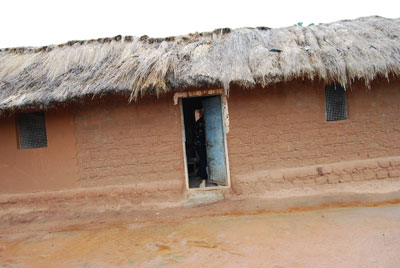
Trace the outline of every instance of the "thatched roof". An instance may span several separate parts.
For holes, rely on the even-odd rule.
[[[30,106],[38,106],[45,107],[57,102],[62,102],[88,95],[96,95],[108,93],[130,92],[133,98],[146,94],[160,94],[173,90],[202,86],[223,87],[227,90],[232,83],[248,88],[260,83],[263,86],[298,78],[317,79],[327,83],[336,82],[345,85],[362,78],[367,84],[378,76],[400,75],[400,19],[389,19],[375,16],[305,27],[299,26],[271,29],[265,27],[216,30],[208,33],[197,33],[169,38],[157,39],[142,37],[118,37],[83,41],[72,41],[62,45],[34,48],[0,49],[0,110],[18,109]]]

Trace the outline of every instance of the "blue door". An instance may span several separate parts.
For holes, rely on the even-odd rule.
[[[211,96],[209,97],[205,97],[202,101],[205,125],[205,131],[206,145],[207,155],[208,177],[209,181],[216,183],[219,185],[226,185],[226,164],[225,157],[224,134],[222,115],[221,102],[221,96]]]

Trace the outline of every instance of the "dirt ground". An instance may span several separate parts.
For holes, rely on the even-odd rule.
[[[351,268],[362,267],[400,267],[400,204],[369,207],[335,208],[285,213],[268,213],[248,215],[233,215],[193,218],[161,223],[127,223],[123,224],[82,226],[56,231],[19,232],[0,234],[0,267],[263,267],[274,268],[307,267],[334,268],[347,267]]]

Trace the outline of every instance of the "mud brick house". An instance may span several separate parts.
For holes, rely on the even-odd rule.
[[[140,202],[182,200],[189,192],[220,189],[225,197],[264,194],[275,190],[327,184],[336,184],[370,180],[400,180],[400,20],[377,17],[365,17],[359,19],[305,27],[220,29],[211,32],[156,39],[143,36],[139,38],[127,36],[83,41],[72,41],[65,44],[35,48],[13,48],[0,50],[0,201],[11,200],[56,199],[73,201],[81,198],[88,200],[107,196],[128,204]],[[200,189],[196,179],[196,156],[193,145],[194,112],[200,109],[204,114],[209,179],[214,183]]]

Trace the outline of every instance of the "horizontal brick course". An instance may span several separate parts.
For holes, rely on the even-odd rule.
[[[165,181],[178,182],[170,185],[181,185],[176,191],[182,192],[184,183],[184,167],[182,143],[182,133],[178,106],[174,106],[170,94],[159,99],[154,103],[152,97],[143,98],[137,103],[128,104],[126,98],[120,98],[116,97],[89,103],[74,110],[74,117],[75,133],[78,155],[79,176],[81,185],[91,186],[121,184],[130,184],[148,182],[153,191],[157,191],[153,184],[159,181]]]
[[[333,184],[344,183],[354,181],[363,181],[387,179],[400,179],[400,166],[396,166],[386,165],[389,163],[400,160],[400,157],[390,157],[386,158],[359,160],[321,165],[316,165],[304,167],[267,170],[250,173],[241,176],[237,176],[235,182],[235,191],[242,193],[246,193],[250,188],[252,193],[260,193],[264,191],[288,188],[295,188],[307,186],[326,184]],[[266,187],[250,186],[253,185],[258,185],[261,183]],[[381,163],[383,167],[379,166],[378,163]]]
[[[397,170],[391,168],[400,164],[395,157],[392,162],[382,161],[366,161],[364,166],[354,168],[351,163],[344,168],[330,165],[336,163],[344,163],[353,161],[400,156],[400,79],[392,79],[390,84],[383,81],[376,81],[372,84],[371,89],[366,89],[362,83],[355,83],[347,93],[348,113],[348,120],[329,122],[325,121],[325,104],[324,85],[317,83],[313,84],[308,81],[296,81],[270,88],[245,91],[239,89],[231,91],[229,99],[230,131],[227,136],[232,186],[236,191],[239,187],[240,181],[249,174],[265,171],[289,169],[320,165],[322,173],[335,175],[316,179],[315,184],[347,182],[355,180],[395,178]],[[308,174],[309,170],[294,170],[284,173],[284,182],[297,186],[306,184],[300,183],[299,178],[307,180],[316,176],[315,174]],[[315,169],[311,173],[319,173]],[[293,171],[296,175],[289,173]]]

